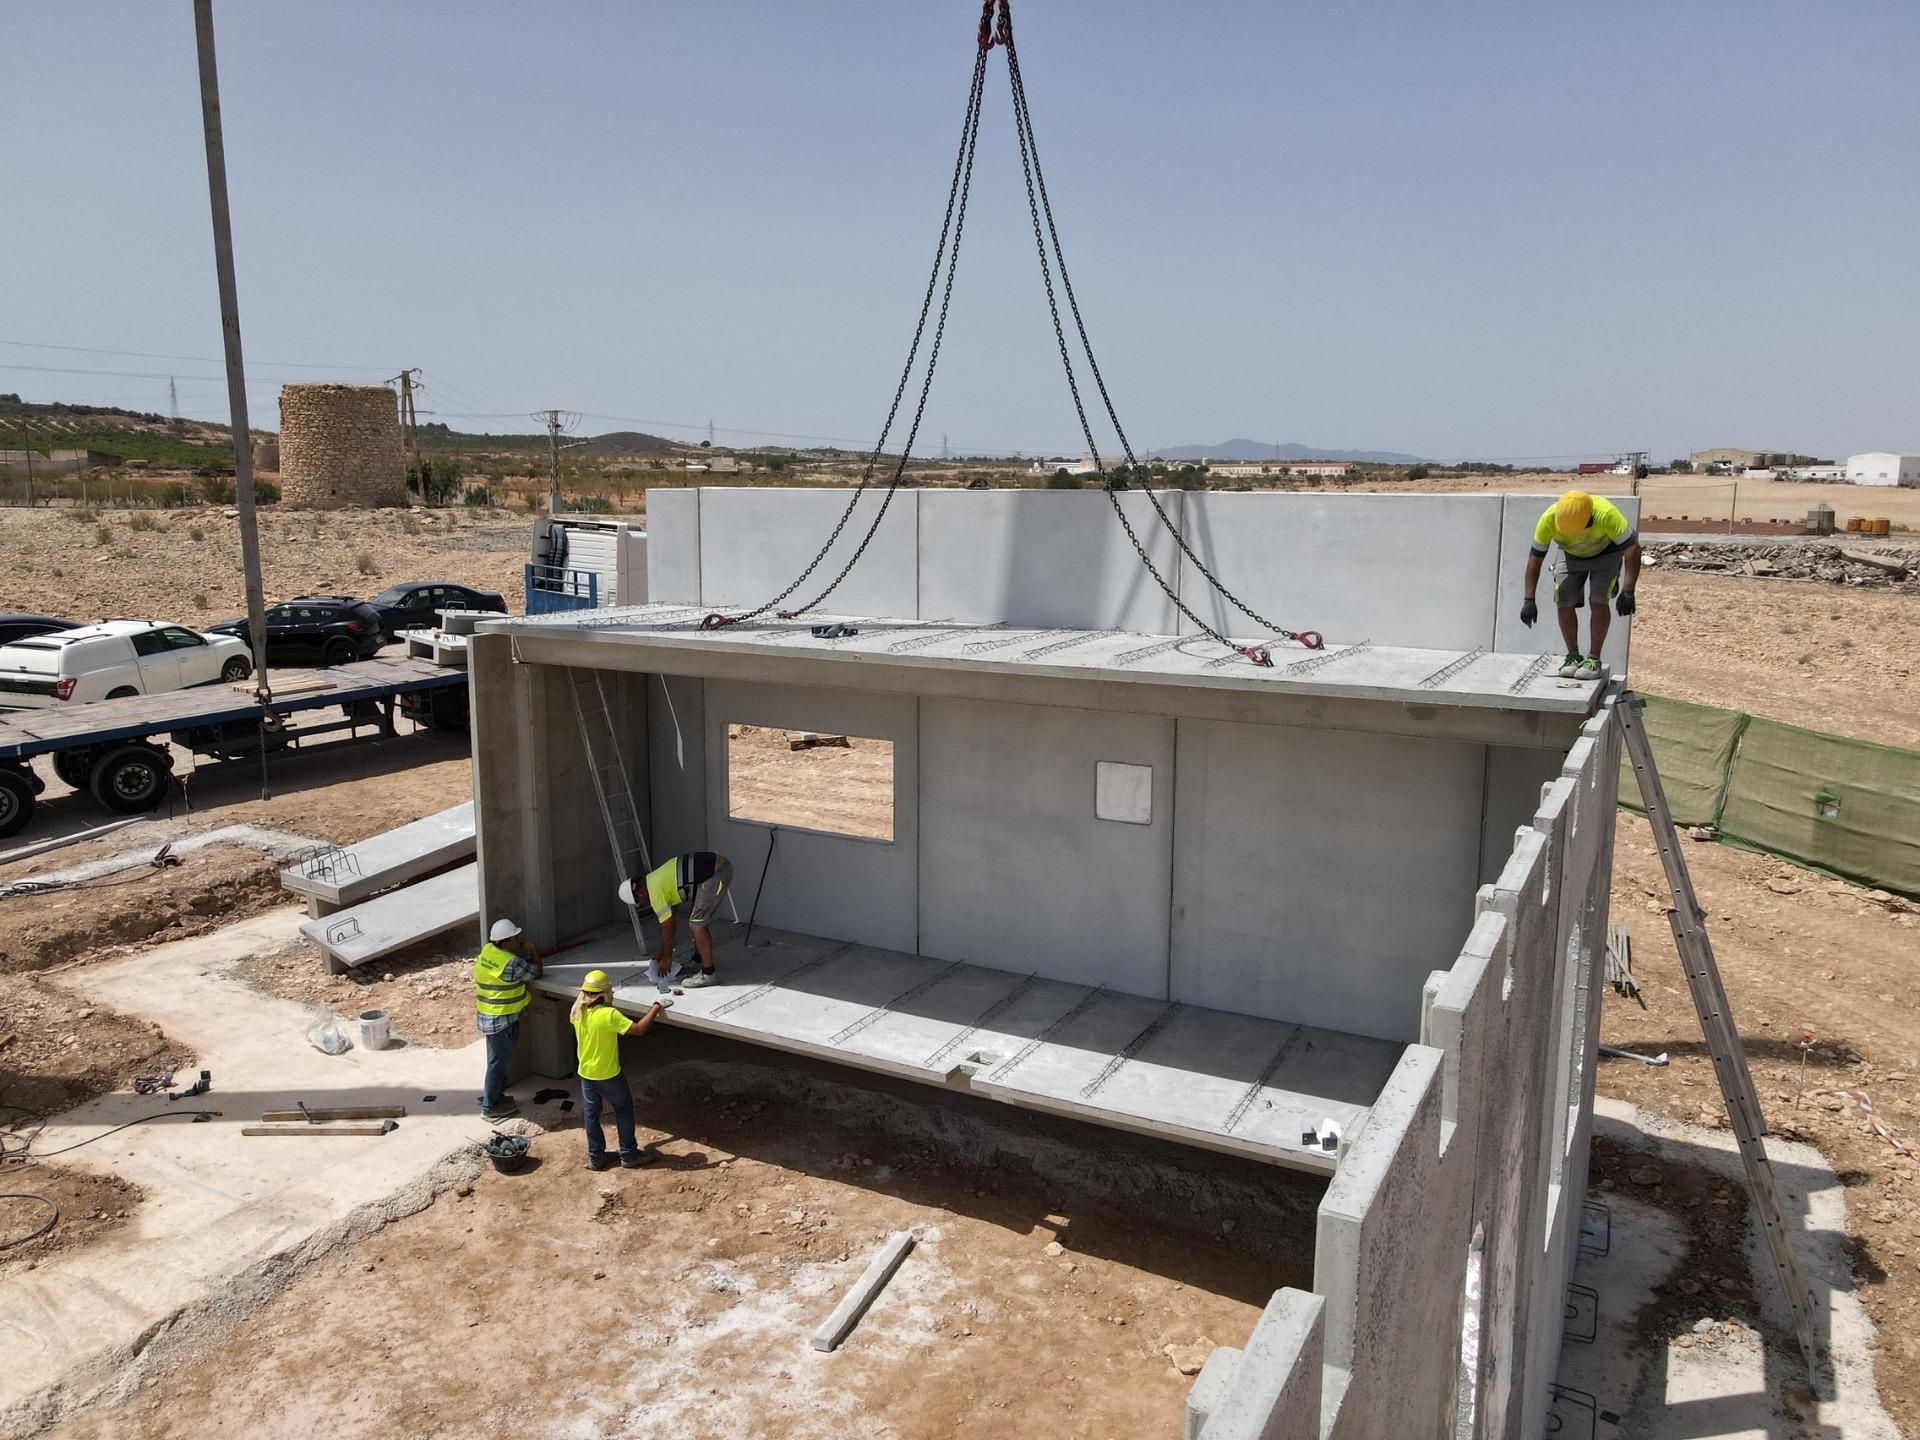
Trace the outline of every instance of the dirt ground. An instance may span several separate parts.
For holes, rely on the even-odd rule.
[[[643,1103],[643,1134],[663,1135],[660,1163],[641,1171],[588,1172],[577,1127],[536,1139],[537,1170],[508,1177],[489,1172],[356,1248],[309,1270],[266,1312],[215,1349],[122,1405],[48,1432],[64,1440],[324,1433],[336,1437],[642,1433],[661,1437],[1030,1436],[1122,1437],[1177,1434],[1189,1381],[1166,1351],[1196,1366],[1218,1336],[1244,1336],[1268,1293],[1298,1266],[1251,1262],[1214,1221],[1209,1239],[1127,1203],[1082,1204],[1032,1176],[967,1168],[926,1147],[838,1128],[779,1100],[694,1098]],[[844,1346],[831,1356],[812,1351],[807,1339],[891,1231],[914,1229],[920,1242]]]
[[[155,618],[193,625],[218,622],[246,613],[236,513],[220,508],[150,511],[0,508],[0,610],[53,614],[83,622],[109,618]],[[477,509],[306,511],[265,506],[258,513],[267,603],[309,594],[348,594],[367,599],[398,581],[445,580],[499,591],[515,613],[523,608],[523,570],[532,534],[527,513]]]
[[[893,837],[893,747],[891,742],[860,737],[821,737],[810,745],[801,740],[802,733],[745,725],[729,725],[729,814],[738,818],[890,841]]]

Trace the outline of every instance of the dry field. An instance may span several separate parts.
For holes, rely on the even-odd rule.
[[[1239,1273],[1228,1250],[1138,1213],[1083,1205],[1072,1215],[1063,1254],[1047,1252],[1071,1188],[961,1169],[927,1150],[877,1138],[775,1099],[722,1103],[671,1097],[643,1114],[668,1137],[666,1164],[609,1185],[574,1164],[577,1137],[541,1141],[549,1160],[532,1175],[489,1174],[312,1270],[204,1362],[162,1379],[123,1408],[79,1421],[67,1435],[482,1434],[625,1426],[687,1435],[828,1433],[871,1421],[877,1434],[1171,1434],[1187,1381],[1168,1363],[1164,1347],[1243,1336],[1272,1272]],[[1860,1089],[1899,1136],[1920,1136],[1920,1003],[1910,982],[1920,923],[1913,909],[1758,855],[1692,844],[1687,853],[1711,916],[1726,982],[1774,1125],[1821,1147],[1849,1185],[1857,1280],[1880,1328],[1879,1376],[1890,1411],[1920,1435],[1920,1168],[1870,1127],[1852,1102],[1800,1092],[1802,1028],[1812,1029],[1809,1092]],[[1632,680],[1641,688],[1897,745],[1920,746],[1920,690],[1915,687],[1913,635],[1920,634],[1920,597],[1719,575],[1646,574]],[[271,902],[273,864],[250,850],[197,851],[171,871],[96,894],[84,890],[0,903],[0,1100],[40,1111],[74,1104],[146,1069],[186,1066],[166,1035],[46,981],[46,965],[72,966],[62,978],[84,980],[85,965],[157,940],[212,927]],[[98,544],[94,526],[55,513],[0,512],[1,608],[212,618],[238,613],[234,523],[217,511],[158,516],[159,530],[132,530],[118,514]],[[326,514],[267,512],[269,594],[371,592],[399,579],[448,578],[516,592],[528,522],[466,511]],[[464,798],[470,781],[457,736],[408,737],[275,760],[273,800],[258,800],[257,777],[237,766],[195,780],[199,827],[252,819],[344,843]],[[1643,822],[1623,815],[1613,895],[1615,917],[1630,924],[1646,1011],[1609,996],[1606,1038],[1638,1050],[1668,1050],[1667,1070],[1605,1063],[1600,1089],[1689,1121],[1712,1118],[1718,1100],[1661,911],[1658,869]],[[765,1366],[751,1393],[763,1406],[744,1427],[731,1398],[702,1377],[750,1374],[775,1331],[786,1336],[851,1271],[881,1232],[938,1219],[927,1269],[891,1319],[877,1313],[872,1352],[830,1391],[800,1367]],[[464,954],[425,946],[363,977],[327,977],[298,950],[259,958],[241,973],[260,987],[348,1011],[380,1004],[424,1044],[460,1045],[471,1037]],[[851,749],[790,751],[779,731],[741,737],[778,778],[775,789],[823,828],[848,829],[878,789],[878,756]],[[139,1195],[44,1167],[75,1222],[7,1262],[32,1263],[51,1244],[88,1244],[138,1210]],[[8,871],[7,880],[148,842],[135,829]],[[1726,1313],[1751,1317],[1751,1296],[1725,1296]]]

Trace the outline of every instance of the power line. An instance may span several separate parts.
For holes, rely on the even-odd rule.
[[[60,351],[74,353],[166,360],[183,360],[204,363],[223,363],[220,357],[144,352],[0,339],[0,344],[10,347]],[[262,365],[277,368],[352,370],[384,370],[391,367],[360,364],[331,364],[315,362],[279,362],[249,359],[249,365]]]

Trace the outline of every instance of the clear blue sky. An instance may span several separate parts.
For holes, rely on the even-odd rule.
[[[1020,53],[1068,256],[1120,412],[1138,448],[1250,437],[1454,457],[1564,457],[1737,445],[1822,452],[1920,447],[1920,9],[1910,1],[1332,4],[1017,0]],[[717,423],[725,442],[755,431],[870,439],[885,411],[931,254],[971,65],[971,0],[876,3],[220,3],[216,4],[242,312],[256,424],[276,425],[275,384],[291,377],[371,380],[419,365],[433,406],[466,428],[527,429],[512,416],[550,404],[589,412],[589,429]],[[0,339],[205,358],[221,353],[188,0],[6,6]],[[1079,451],[1026,225],[1003,59],[996,51],[954,315],[921,444]],[[183,410],[222,416],[216,364],[5,346],[0,364],[179,373]],[[0,369],[0,390],[165,410],[166,380]]]

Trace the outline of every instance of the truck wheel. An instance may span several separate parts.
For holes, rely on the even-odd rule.
[[[245,679],[251,673],[252,665],[250,661],[241,657],[234,657],[225,662],[221,671],[221,681],[232,683]]]
[[[119,813],[135,813],[155,809],[165,796],[171,783],[170,762],[164,754],[151,745],[133,743],[111,749],[94,764],[89,787],[100,805]]]
[[[93,754],[86,748],[55,752],[51,758],[52,767],[58,779],[75,790],[84,791],[88,788]]]
[[[430,721],[434,728],[444,731],[464,731],[469,725],[469,696],[465,687],[445,687],[433,692],[429,703]]]
[[[9,837],[21,830],[30,820],[35,807],[34,790],[25,777],[15,770],[0,768],[0,837]]]
[[[110,699],[116,699],[130,697],[140,693],[134,687],[122,686],[110,690],[105,698]]]

